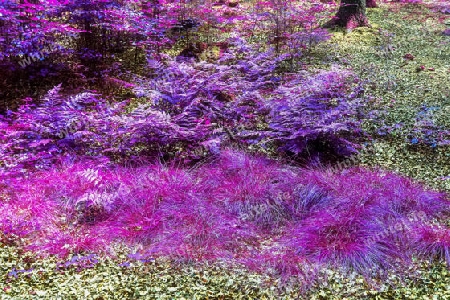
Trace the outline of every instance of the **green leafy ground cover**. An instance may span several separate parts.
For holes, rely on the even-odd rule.
[[[335,270],[321,270],[313,276],[317,281],[306,282],[299,279],[283,279],[252,273],[238,266],[231,268],[219,265],[178,264],[161,260],[146,262],[127,262],[125,254],[118,254],[116,260],[97,257],[86,260],[79,259],[64,266],[54,258],[38,259],[31,253],[20,252],[17,248],[0,243],[0,299],[450,299],[450,275],[446,266],[439,262],[419,262],[402,274],[387,274],[381,279],[369,281],[358,275],[350,276]],[[401,5],[389,4],[367,11],[373,27],[357,29],[350,33],[336,31],[331,42],[316,49],[317,55],[327,55],[330,62],[350,66],[359,73],[372,87],[367,93],[373,96],[373,106],[383,111],[380,118],[366,124],[367,128],[374,131],[380,128],[380,120],[390,127],[401,121],[404,125],[388,134],[381,134],[359,157],[361,164],[393,170],[421,181],[433,188],[450,191],[450,181],[442,178],[450,174],[450,149],[443,146],[415,145],[405,138],[414,126],[414,119],[423,104],[440,107],[434,115],[436,124],[448,127],[450,123],[448,112],[450,108],[450,39],[440,34],[445,27],[440,15],[420,5]],[[411,53],[415,60],[408,61],[403,58],[406,53]]]
[[[263,275],[251,273],[237,266],[232,269],[217,264],[209,265],[176,264],[161,260],[147,262],[123,263],[126,259],[126,255],[118,255],[115,260],[99,258],[88,261],[79,259],[77,263],[67,263],[73,261],[73,257],[64,263],[51,258],[47,259],[35,259],[32,253],[18,253],[16,248],[2,246],[0,253],[2,280],[0,287],[2,291],[1,299],[182,299],[448,299],[450,292],[449,272],[444,264],[418,263],[403,274],[390,274],[382,279],[369,281],[358,275],[329,270],[320,270],[316,275],[321,284],[313,284],[306,286],[297,280],[282,280]]]
[[[425,183],[432,187],[450,191],[450,181],[441,178],[450,175],[450,149],[446,147],[435,147],[413,144],[406,138],[413,128],[416,116],[422,105],[437,107],[433,117],[436,123],[446,128],[450,126],[450,51],[450,39],[442,35],[442,31],[446,29],[444,15],[436,13],[422,5],[404,5],[400,6],[390,5],[368,10],[368,15],[373,28],[360,28],[349,34],[335,31],[333,41],[338,44],[334,48],[335,60],[349,65],[360,72],[361,76],[367,80],[371,89],[365,92],[373,96],[373,105],[383,112],[379,120],[366,124],[368,128],[379,128],[380,122],[392,127],[396,124],[403,123],[403,127],[377,139],[374,144],[363,151],[360,159],[364,165],[381,167],[401,173]],[[414,55],[414,60],[407,60],[403,57],[408,53]],[[419,68],[425,66],[424,72]]]
[[[124,263],[126,255],[119,255],[115,260],[100,258],[87,262],[81,258],[75,263],[69,263],[73,257],[62,263],[54,259],[35,259],[32,253],[18,253],[16,249],[2,245],[0,253],[2,263],[0,268],[2,279],[0,283],[1,299],[449,299],[450,295],[449,271],[444,264],[425,262],[417,263],[403,274],[388,274],[377,280],[365,280],[361,275],[347,274],[334,270],[324,269],[317,272],[314,276],[321,284],[313,283],[307,284],[297,279],[291,280],[275,279],[265,275],[251,273],[239,267],[231,268],[219,265],[177,264],[162,260],[146,262]]]

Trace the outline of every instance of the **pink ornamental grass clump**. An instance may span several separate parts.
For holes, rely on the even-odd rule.
[[[71,253],[102,252],[108,253],[114,243],[124,243],[135,249],[141,249],[135,254],[141,257],[167,256],[180,261],[217,260],[242,263],[256,270],[281,274],[307,274],[303,266],[329,264],[364,273],[394,267],[399,261],[407,262],[416,255],[434,257],[440,255],[448,259],[448,230],[443,224],[449,213],[449,200],[444,194],[427,190],[405,178],[379,170],[353,168],[337,172],[301,169],[267,159],[235,151],[224,151],[217,159],[189,169],[158,165],[144,165],[140,167],[96,166],[89,162],[78,162],[39,172],[27,178],[2,178],[0,188],[0,226],[2,241],[16,244],[39,253],[66,256]],[[441,224],[439,228],[429,224]]]
[[[450,229],[448,226],[436,225],[431,225],[421,224],[416,227],[414,245],[420,255],[431,258],[436,259],[442,259],[446,261],[448,266],[450,266]]]
[[[249,221],[263,229],[277,230],[289,220],[293,217],[286,199],[293,193],[294,188],[298,181],[297,174],[294,168],[286,167],[282,167],[267,159],[259,157],[255,158],[242,153],[228,151],[223,153],[220,159],[210,165],[205,167],[198,173],[202,180],[204,188],[207,189],[207,196],[211,202],[242,220]]]
[[[377,226],[370,221],[366,221],[363,213],[357,214],[347,214],[332,212],[321,211],[321,212],[295,225],[287,233],[283,238],[286,244],[297,250],[297,254],[305,256],[311,260],[334,265],[348,267],[363,272],[369,268],[380,267],[385,267],[389,264],[389,260],[401,254],[401,252],[397,252],[393,244],[385,239],[370,244],[366,244],[367,240],[378,232],[379,229],[383,230],[382,226]]]
[[[319,261],[346,266],[361,271],[371,268],[385,268],[393,265],[396,259],[406,260],[417,253],[412,240],[413,224],[424,220],[441,219],[448,215],[448,200],[443,193],[423,190],[423,188],[407,179],[393,174],[356,168],[333,174],[321,171],[306,171],[302,177],[304,181],[324,189],[332,200],[325,207],[299,222],[292,224],[289,231],[282,239],[285,243],[296,249],[298,253]]]
[[[251,225],[243,226],[242,221],[226,213],[219,207],[207,201],[202,189],[191,173],[184,170],[159,166],[151,166],[134,169],[121,168],[93,170],[89,164],[79,163],[71,166],[38,173],[20,189],[16,189],[17,201],[3,204],[1,208],[3,218],[0,222],[4,233],[11,233],[9,228],[23,228],[18,226],[20,220],[32,221],[18,236],[26,240],[26,247],[40,252],[65,256],[71,252],[108,251],[108,245],[114,242],[124,242],[132,245],[141,244],[146,255],[167,255],[178,258],[182,257],[192,259],[208,259],[220,256],[231,257],[242,254],[237,252],[255,246],[256,238]],[[16,216],[15,212],[23,210],[23,215]],[[18,187],[24,182],[15,181]]]

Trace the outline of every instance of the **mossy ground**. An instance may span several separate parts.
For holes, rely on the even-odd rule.
[[[32,254],[19,253],[17,249],[0,243],[0,299],[450,299],[450,276],[447,267],[441,263],[420,262],[403,276],[399,274],[389,274],[386,281],[369,283],[360,276],[348,278],[336,271],[323,271],[318,277],[328,275],[328,279],[312,285],[306,294],[301,294],[299,283],[290,283],[269,276],[252,273],[238,267],[232,268],[218,265],[177,265],[164,261],[120,265],[127,257],[119,255],[116,260],[99,258],[99,262],[90,267],[78,269],[76,264],[58,271],[56,258],[35,259]],[[450,39],[440,34],[445,28],[444,15],[432,11],[421,5],[400,5],[391,3],[382,5],[376,9],[368,9],[368,15],[373,28],[357,29],[350,33],[336,30],[330,43],[319,46],[314,50],[318,55],[325,55],[330,62],[345,65],[354,69],[370,84],[371,89],[366,91],[374,100],[372,104],[375,108],[386,109],[385,124],[392,125],[401,122],[406,125],[397,131],[377,138],[373,144],[360,154],[360,160],[363,165],[393,170],[421,181],[433,188],[450,191],[450,181],[441,178],[450,175],[450,148],[444,147],[414,146],[406,138],[421,105],[439,106],[441,111],[438,122],[443,126],[450,127],[450,117],[447,113],[450,109]],[[403,56],[408,53],[414,54],[414,60],[406,62]],[[368,130],[375,130],[378,125],[367,122]],[[426,66],[425,71],[417,71],[420,66]]]

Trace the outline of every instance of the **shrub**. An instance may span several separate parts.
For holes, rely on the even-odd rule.
[[[268,104],[272,107],[268,125],[272,131],[268,134],[279,144],[281,149],[296,156],[313,158],[319,155],[323,158],[332,160],[333,156],[338,157],[348,156],[356,152],[358,146],[352,141],[354,136],[362,133],[360,126],[362,117],[361,102],[361,86],[352,87],[353,83],[357,82],[356,78],[351,72],[334,69],[330,71],[323,71],[307,79],[300,76],[291,79],[290,83],[278,88],[275,92],[275,104]]]
[[[125,161],[139,156],[153,159],[174,158],[188,163],[197,161],[211,154],[218,154],[222,148],[230,145],[254,149],[266,152],[277,148],[298,158],[309,159],[320,156],[331,160],[335,157],[348,155],[356,151],[357,146],[352,137],[361,132],[357,119],[360,115],[360,87],[355,85],[356,78],[351,72],[337,69],[322,71],[308,78],[299,73],[284,79],[276,74],[277,65],[284,58],[271,50],[258,54],[247,48],[245,57],[230,64],[217,66],[203,62],[191,65],[172,62],[166,70],[157,66],[154,80],[136,79],[135,92],[146,97],[142,101],[109,103],[93,92],[86,92],[73,96],[62,95],[61,84],[50,90],[41,104],[35,107],[28,98],[17,112],[5,119],[1,129],[4,135],[0,153],[3,162],[2,169],[8,172],[22,173],[31,170],[47,168],[59,159],[72,155],[114,159]],[[243,41],[234,41],[230,51],[238,52],[241,47],[247,47]]]

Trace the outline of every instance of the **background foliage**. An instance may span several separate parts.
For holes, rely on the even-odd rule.
[[[448,4],[444,1],[385,3],[367,12],[372,27],[345,32],[339,29],[327,31],[320,28],[336,9],[336,4],[307,1],[92,1],[3,1],[0,10],[0,99],[0,239],[2,267],[0,285],[5,298],[72,296],[96,299],[122,297],[163,298],[235,298],[387,299],[448,298],[449,231],[448,226],[448,160],[449,126],[447,108],[449,71]]]

